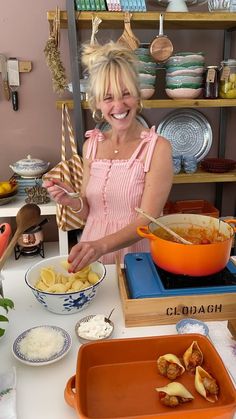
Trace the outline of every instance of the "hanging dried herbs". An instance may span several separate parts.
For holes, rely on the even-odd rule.
[[[46,58],[46,62],[51,72],[52,78],[53,88],[54,92],[61,94],[67,89],[68,83],[66,77],[65,69],[60,57],[59,42],[60,44],[60,10],[57,6],[55,16],[49,38],[44,49],[45,56]]]

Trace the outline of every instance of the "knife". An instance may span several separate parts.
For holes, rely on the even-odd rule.
[[[0,55],[1,71],[2,75],[3,85],[3,93],[6,100],[10,100],[10,91],[8,81],[7,63],[7,59],[5,55],[1,54]]]
[[[19,75],[19,64],[17,59],[15,58],[9,58],[7,62],[8,77],[10,89],[11,89],[11,94],[13,109],[15,111],[17,111],[19,107],[18,104],[18,95],[17,88],[20,84]]]

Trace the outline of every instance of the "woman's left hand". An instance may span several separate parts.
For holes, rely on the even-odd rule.
[[[82,269],[91,263],[98,260],[104,253],[102,250],[102,247],[100,241],[96,241],[84,242],[82,241],[72,247],[68,259],[68,263],[70,264],[70,268],[69,272],[76,272]]]

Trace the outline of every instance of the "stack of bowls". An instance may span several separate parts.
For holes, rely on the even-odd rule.
[[[196,53],[186,52],[177,53],[169,58],[166,63],[166,93],[170,98],[177,99],[181,99],[196,98],[200,96],[202,92],[202,85],[203,81],[202,76],[204,71],[205,61],[204,55],[200,52]]]
[[[141,93],[141,97],[144,99],[148,99],[152,97],[155,92],[157,65],[156,63],[150,54],[148,46],[140,46],[142,47],[136,49],[135,52],[138,58],[139,64],[138,66],[140,83]]]

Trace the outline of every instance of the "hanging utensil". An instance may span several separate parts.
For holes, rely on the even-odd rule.
[[[154,223],[165,230],[179,242],[185,244],[192,244],[191,242],[186,240],[180,236],[175,232],[168,227],[157,219],[156,219],[145,212],[141,209],[139,208],[135,208],[135,211],[141,214]]]
[[[15,111],[17,111],[19,107],[18,98],[18,92],[17,90],[20,84],[19,75],[19,64],[17,59],[15,58],[9,58],[7,62],[7,67],[9,84],[11,92],[11,96],[13,109]]]
[[[125,12],[124,15],[124,30],[121,36],[118,40],[119,43],[131,49],[132,50],[134,50],[138,48],[140,44],[140,42],[138,39],[134,34],[131,28],[131,25],[130,21],[132,16],[133,15],[128,12]]]
[[[92,18],[92,32],[90,42],[91,45],[97,44],[98,43],[95,35],[97,34],[99,26],[102,21],[102,19],[101,19],[97,16],[93,17]]]
[[[164,62],[170,57],[173,52],[173,45],[169,38],[165,35],[163,33],[163,20],[164,18],[162,13],[160,14],[159,23],[159,35],[154,38],[150,45],[150,53],[154,59],[155,61],[160,63]]]
[[[5,55],[1,54],[0,55],[0,60],[2,77],[3,85],[3,92],[5,99],[9,101],[10,99],[10,91],[8,81],[7,63],[7,59]]]

